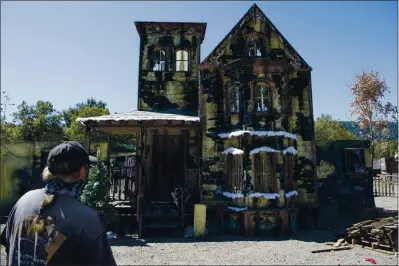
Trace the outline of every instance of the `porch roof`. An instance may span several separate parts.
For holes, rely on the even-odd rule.
[[[200,118],[196,116],[191,116],[176,114],[165,113],[146,111],[138,111],[134,111],[94,117],[77,118],[78,122],[87,127],[110,133],[123,134],[135,133],[139,130],[141,125],[152,126],[158,126],[165,125],[177,126],[180,124],[184,124],[188,126],[193,125],[198,125],[200,121]]]

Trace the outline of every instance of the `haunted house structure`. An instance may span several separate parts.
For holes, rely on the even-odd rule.
[[[311,68],[258,7],[255,3],[242,18],[208,56],[200,63],[201,45],[205,37],[206,23],[160,22],[135,22],[140,39],[138,98],[138,110],[133,112],[78,119],[90,130],[95,130],[116,134],[137,134],[138,159],[135,183],[134,200],[141,233],[153,228],[184,226],[193,222],[193,205],[199,203],[207,205],[208,212],[207,217],[208,227],[251,235],[258,233],[295,230],[296,222],[296,213],[301,214],[305,208],[316,204],[316,189],[314,131],[311,80]]]

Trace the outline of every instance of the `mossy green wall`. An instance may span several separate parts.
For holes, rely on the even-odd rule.
[[[30,178],[35,183],[40,183],[41,168],[39,170],[41,153],[42,149],[50,149],[59,144],[59,142],[49,141],[39,141],[37,142],[26,142],[5,144],[1,151],[5,154],[1,156],[0,183],[0,200],[1,204],[8,204],[18,199],[21,195],[19,194],[18,187],[19,183],[25,181],[20,178]],[[91,143],[91,152],[95,154],[96,150],[99,150],[100,159],[105,161],[107,158],[107,143]],[[16,176],[17,170],[25,170],[28,176]]]
[[[142,46],[141,55],[141,71],[139,75],[140,80],[139,97],[139,110],[150,111],[164,112],[180,114],[198,115],[198,95],[199,77],[198,72],[200,40],[199,36],[179,34],[174,35],[153,34],[144,34],[141,37]],[[161,48],[166,54],[166,62],[167,68],[163,71],[153,71],[153,67],[151,57],[154,50]],[[189,71],[185,72],[175,71],[175,66],[176,52],[179,50],[184,50],[188,52],[189,56]],[[144,32],[148,28],[143,28]],[[160,30],[163,30],[160,24]]]
[[[201,118],[203,122],[202,175],[204,184],[217,184],[222,187],[224,183],[223,168],[221,160],[221,152],[231,146],[242,149],[246,152],[244,159],[244,168],[248,174],[247,179],[251,180],[252,164],[248,154],[251,149],[262,146],[283,149],[291,145],[296,147],[298,154],[294,173],[298,191],[300,195],[297,199],[297,203],[315,204],[315,167],[313,162],[314,154],[314,130],[310,83],[310,70],[303,70],[307,65],[261,13],[258,9],[254,8],[221,44],[205,59],[201,68]],[[253,138],[241,141],[237,138],[230,140],[220,140],[215,136],[219,133],[224,133],[243,129],[248,130],[284,131],[294,133],[297,137],[297,141],[288,140],[281,137],[258,139]],[[251,84],[266,83],[271,87],[273,101],[267,113],[260,115],[251,110]],[[233,84],[239,84],[241,93],[241,111],[237,114],[229,115],[225,101],[228,90]],[[247,41],[250,36],[261,36],[261,58],[249,58]],[[282,167],[281,162],[277,167],[277,179],[279,180]],[[269,68],[269,64],[276,64],[276,69]],[[279,65],[286,65],[282,69]]]

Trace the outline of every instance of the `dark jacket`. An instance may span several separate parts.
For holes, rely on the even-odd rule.
[[[39,213],[41,202],[45,197],[44,189],[39,189],[28,192],[20,198],[10,213],[8,221],[1,235],[1,244],[5,246],[8,257],[8,265],[43,265],[116,265],[111,249],[109,245],[106,232],[98,216],[97,212],[76,199],[68,196],[56,196],[52,205],[44,210],[42,217],[46,217],[45,222],[45,231],[39,234],[30,232],[32,221]]]

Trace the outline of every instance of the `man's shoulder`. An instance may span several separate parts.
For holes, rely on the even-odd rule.
[[[27,200],[32,200],[30,199],[38,197],[42,197],[46,194],[45,193],[43,189],[34,189],[36,190],[31,190],[25,193],[20,199],[20,201]]]
[[[73,223],[77,227],[81,228],[83,234],[88,234],[90,238],[95,238],[102,234],[104,230],[103,226],[99,217],[98,212],[81,202],[75,199],[63,196],[62,195],[57,203],[61,205],[60,207],[64,209],[67,213],[69,219],[68,220]]]
[[[80,201],[76,199],[66,196],[60,196],[58,200],[57,200],[59,204],[61,204],[65,206],[69,206],[71,210],[71,214],[75,214],[73,215],[76,216],[89,220],[98,220],[99,218],[98,214],[96,211]]]

